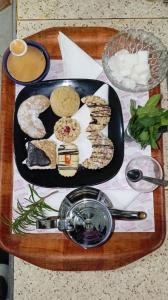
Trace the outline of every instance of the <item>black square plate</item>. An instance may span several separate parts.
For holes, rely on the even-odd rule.
[[[108,135],[114,144],[114,155],[112,161],[105,167],[99,170],[89,170],[80,166],[74,177],[67,178],[60,175],[57,169],[53,170],[29,170],[27,165],[22,163],[27,157],[27,153],[25,144],[32,139],[25,134],[20,128],[17,117],[18,108],[22,102],[31,96],[40,94],[49,97],[52,91],[59,86],[68,85],[73,87],[78,92],[81,97],[93,94],[105,83],[97,80],[83,79],[59,79],[57,80],[43,81],[24,88],[17,97],[15,106],[14,121],[14,144],[16,165],[22,177],[29,182],[36,185],[46,187],[77,187],[87,185],[92,185],[99,184],[108,180],[115,176],[118,172],[122,164],[124,155],[124,136],[122,112],[120,102],[118,96],[112,87],[109,86],[109,104],[112,112],[110,121],[108,127]],[[53,134],[53,130],[55,123],[59,118],[52,112],[51,108],[49,108],[39,116],[46,129],[47,135],[43,138],[48,138]]]

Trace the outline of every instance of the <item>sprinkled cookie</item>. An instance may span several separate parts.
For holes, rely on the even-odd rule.
[[[49,141],[49,140],[44,139],[42,140],[36,140],[30,141],[28,142],[27,153],[27,158],[26,163],[29,169],[55,169],[56,167],[56,145],[53,141]]]
[[[80,132],[80,126],[78,122],[74,119],[70,118],[60,118],[56,123],[54,127],[54,132],[57,139],[61,141],[66,142],[68,143],[73,141],[79,136]]]
[[[76,112],[78,111],[80,104],[80,98],[78,93],[72,87],[68,86],[63,86],[55,89],[52,93],[50,98],[51,106],[52,109],[55,114],[61,117],[67,117],[71,116]]]
[[[111,114],[111,108],[108,106],[106,101],[100,97],[96,96],[88,96],[81,99],[81,101],[87,105],[90,111],[90,115],[92,119],[86,130],[88,132],[92,132],[90,133],[97,131],[99,132],[101,130],[107,125],[110,120]]]
[[[62,144],[58,149],[58,170],[60,174],[61,175],[65,177],[71,177],[75,175],[78,169],[79,159],[79,152],[77,146],[74,144]]]
[[[85,168],[94,170],[95,169],[99,169],[103,168],[109,164],[113,157],[114,149],[114,147],[112,141],[108,138],[102,134],[96,133],[98,134],[92,134],[87,138],[91,141],[92,147],[92,152],[91,157],[85,160],[82,164]]]

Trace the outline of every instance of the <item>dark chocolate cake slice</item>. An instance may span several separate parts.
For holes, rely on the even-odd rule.
[[[28,155],[27,160],[26,162],[28,167],[32,167],[37,166],[41,167],[48,166],[51,162],[51,161],[44,151],[38,148],[33,144],[30,142],[28,142]]]
[[[28,142],[27,149],[27,156],[26,163],[29,169],[55,169],[56,167],[56,145],[54,142],[47,140],[43,139],[45,140],[34,140],[30,142]]]

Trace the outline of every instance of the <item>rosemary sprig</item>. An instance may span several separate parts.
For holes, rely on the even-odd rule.
[[[35,189],[34,186],[29,185],[30,193],[29,199],[25,198],[24,199],[29,203],[27,206],[23,206],[19,201],[18,199],[17,204],[17,208],[15,211],[17,212],[18,216],[10,225],[11,226],[14,233],[25,233],[27,232],[30,225],[35,225],[37,220],[37,219],[46,217],[46,211],[51,211],[58,212],[58,210],[56,210],[47,204],[45,202],[46,198],[47,198],[56,193],[57,191],[51,193],[45,196],[41,197]],[[36,202],[35,197],[39,197],[38,198]]]

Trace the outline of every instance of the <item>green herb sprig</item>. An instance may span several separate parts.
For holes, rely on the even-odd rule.
[[[55,191],[45,196],[40,196],[37,191],[36,191],[34,186],[29,185],[30,193],[29,199],[25,198],[24,199],[29,203],[27,206],[23,206],[20,202],[21,201],[17,200],[17,209],[15,209],[15,210],[18,215],[18,216],[14,221],[10,223],[7,219],[4,218],[5,223],[9,225],[12,229],[14,233],[25,233],[29,230],[29,226],[31,225],[35,225],[37,220],[46,217],[46,213],[47,211],[51,211],[58,212],[58,210],[56,210],[47,204],[46,204],[45,200],[52,195],[58,192],[56,191]],[[39,200],[35,200],[35,197],[39,198],[37,199]]]
[[[161,95],[160,94],[156,94],[156,95],[151,96],[144,106],[140,106],[139,104],[137,108],[136,105],[135,101],[131,99],[130,102],[130,108],[131,118],[129,122],[128,127],[129,132],[134,139],[139,143],[140,143],[141,147],[144,148],[148,145],[150,145],[153,149],[157,149],[158,147],[157,142],[156,142],[159,136],[159,130],[161,126],[167,126],[168,124],[168,110],[158,107],[158,103],[159,103],[161,99]]]

